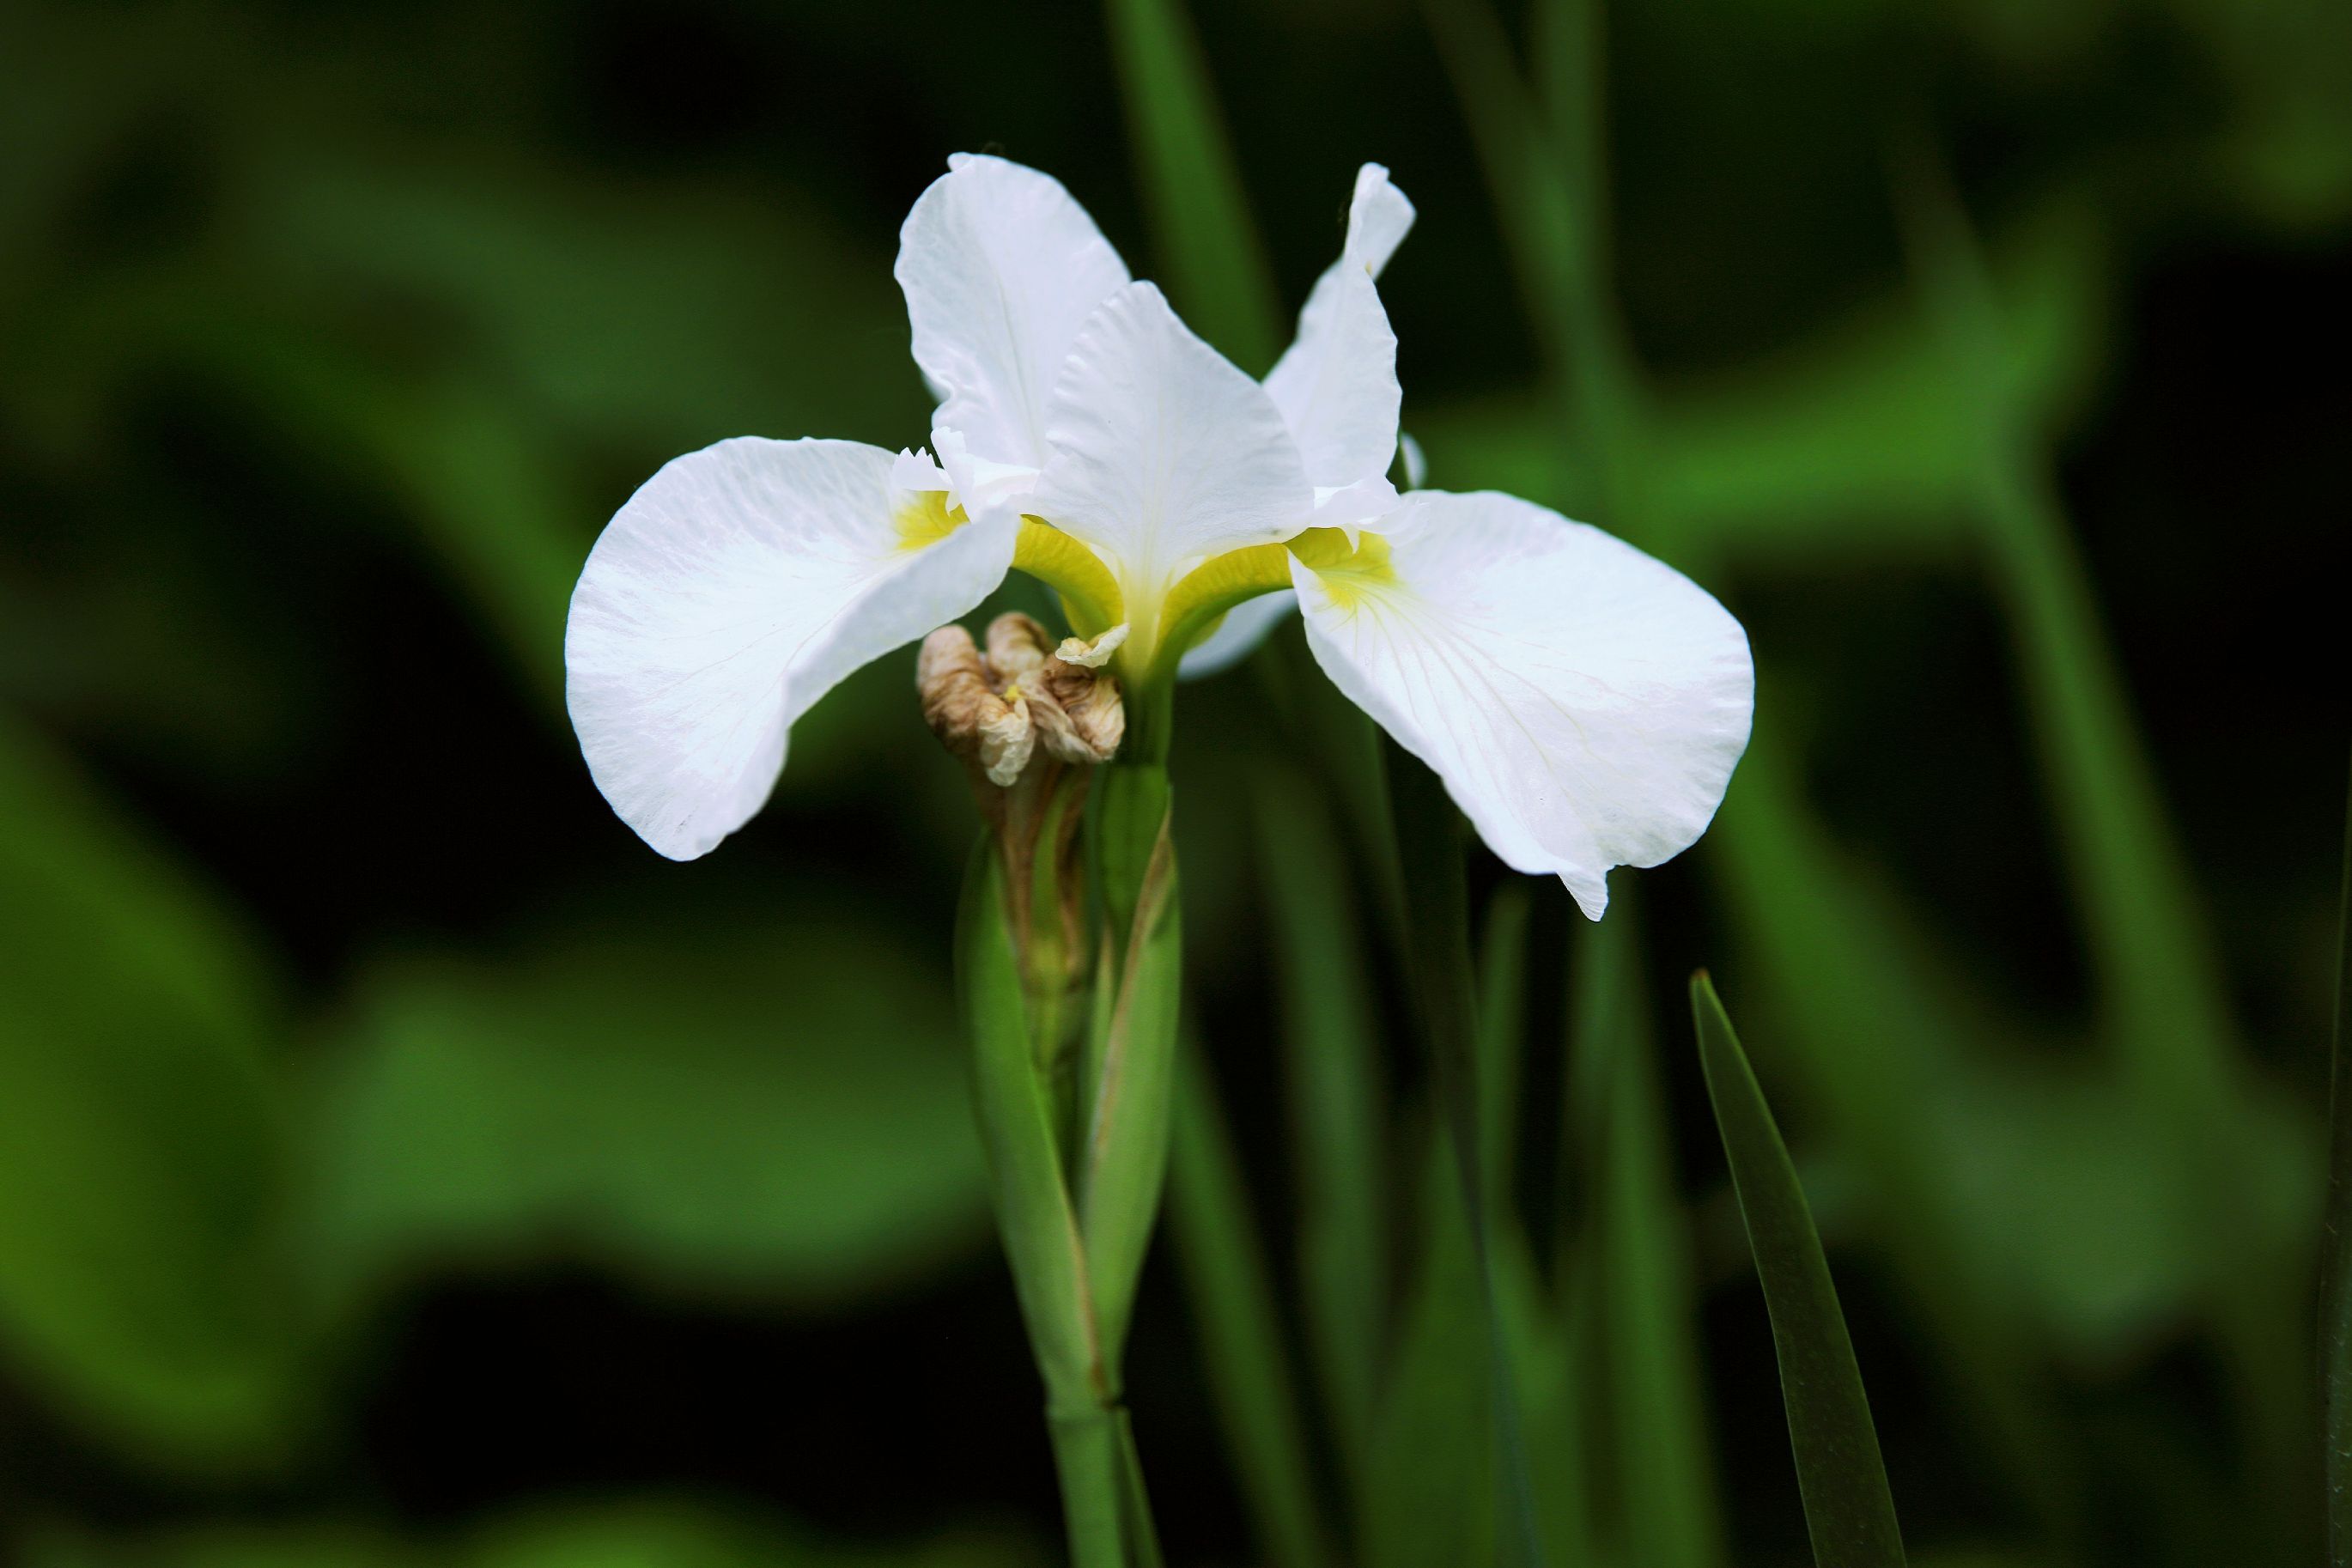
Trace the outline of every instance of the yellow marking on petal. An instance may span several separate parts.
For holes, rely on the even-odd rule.
[[[1307,531],[1291,542],[1290,549],[1317,574],[1335,607],[1351,612],[1370,598],[1400,584],[1388,540],[1379,534],[1364,534],[1351,551],[1344,533],[1339,529],[1319,528]]]
[[[1102,561],[1085,543],[1034,517],[1024,516],[1018,531],[1013,565],[1056,590],[1077,634],[1091,640],[1125,618],[1123,598],[1116,580]]]
[[[906,492],[894,515],[893,521],[898,536],[897,548],[904,552],[915,552],[940,542],[965,524],[969,518],[961,508],[950,509],[946,490],[919,490]]]

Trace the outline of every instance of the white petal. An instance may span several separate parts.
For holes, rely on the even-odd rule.
[[[1038,469],[1032,466],[999,463],[973,455],[961,431],[941,426],[934,431],[934,443],[957,502],[973,518],[1010,508],[1017,512],[1037,482]]]
[[[1384,520],[1396,512],[1402,501],[1399,494],[1384,475],[1374,475],[1346,487],[1317,489],[1311,524],[1318,526],[1338,527],[1348,531],[1352,547],[1358,531],[1368,527],[1379,531],[1387,526]]]
[[[896,493],[928,491],[953,491],[954,485],[946,470],[926,451],[909,451],[902,448],[894,458],[889,479],[889,489]]]
[[[1395,371],[1395,339],[1373,283],[1414,220],[1412,205],[1388,181],[1386,168],[1368,163],[1360,170],[1341,256],[1317,281],[1301,313],[1297,338],[1265,383],[1301,446],[1310,478],[1320,488],[1345,487],[1388,471],[1396,446],[1401,395]]]
[[[973,609],[1009,570],[1017,519],[971,522],[929,543],[910,542],[894,516],[893,454],[854,442],[743,438],[725,441],[667,463],[623,506],[595,544],[572,595],[565,646],[568,706],[594,781],[621,817],[661,854],[682,860],[707,853],[763,805],[782,765],[790,725],[824,692],[856,668]]]
[[[1281,591],[1244,601],[1229,611],[1215,632],[1183,655],[1177,668],[1181,679],[1197,679],[1221,671],[1250,655],[1280,621],[1297,607],[1297,595],[1291,591]]]
[[[1386,471],[1395,451],[1402,395],[1395,368],[1396,340],[1370,277],[1360,270],[1347,271],[1345,262],[1319,281],[1301,314],[1297,337],[1266,378],[1265,387],[1300,445],[1309,476],[1318,486],[1341,487]]]
[[[1749,735],[1754,679],[1745,632],[1719,603],[1680,574],[1608,534],[1511,496],[1421,491],[1408,498],[1386,536],[1368,542],[1368,552],[1389,550],[1389,573],[1352,576],[1292,563],[1312,650],[1338,686],[1441,776],[1490,848],[1518,871],[1558,873],[1591,919],[1601,915],[1611,866],[1654,866],[1690,846],[1710,822]]]
[[[1102,300],[1129,281],[1127,268],[1082,207],[1050,175],[994,157],[957,154],[949,172],[919,196],[903,226],[895,272],[908,300],[914,357],[941,401],[934,424],[961,431],[974,454],[992,463],[1038,468],[1045,462],[1047,401],[1057,373],[1083,323]]]
[[[1364,270],[1376,279],[1384,268],[1414,222],[1416,212],[1411,202],[1391,183],[1387,167],[1369,162],[1360,167],[1352,195],[1341,260]]]
[[[1153,604],[1166,585],[1192,563],[1227,550],[1283,540],[1298,530],[1313,501],[1297,448],[1275,406],[1259,385],[1184,327],[1154,285],[1139,281],[1111,296],[1083,329],[1055,390],[1049,430],[1052,451],[1031,510],[1102,552],[1121,580],[1131,613]]]

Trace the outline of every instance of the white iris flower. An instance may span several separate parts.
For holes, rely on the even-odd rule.
[[[1173,679],[1240,658],[1296,598],[1314,656],[1339,688],[1439,775],[1491,849],[1520,872],[1559,874],[1590,917],[1602,913],[1610,867],[1657,865],[1693,843],[1711,819],[1748,738],[1754,678],[1743,629],[1715,599],[1678,573],[1606,533],[1501,493],[1396,492],[1385,477],[1399,447],[1395,340],[1373,282],[1415,216],[1378,164],[1359,174],[1342,254],[1309,294],[1294,344],[1260,384],[1186,329],[1153,284],[1137,281],[1069,193],[1044,174],[991,156],[957,155],[905,220],[896,273],[908,302],[914,358],[939,398],[928,456],[835,440],[733,438],[669,462],[628,500],[594,545],[572,600],[566,647],[569,709],[595,782],[623,819],[666,857],[702,856],[760,809],[782,771],[792,723],[854,669],[971,612],[1016,567],[1055,588],[1080,641],[1067,655],[1109,665],[1136,704]]]

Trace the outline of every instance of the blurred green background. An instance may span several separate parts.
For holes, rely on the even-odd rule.
[[[988,1225],[949,999],[947,942],[972,811],[894,658],[853,679],[803,726],[774,805],[708,861],[661,862],[597,798],[561,710],[564,600],[600,523],[666,458],[742,432],[920,444],[928,411],[890,271],[898,222],[951,150],[994,149],[1056,174],[1213,342],[1262,372],[1336,242],[1355,164],[1386,162],[1422,217],[1382,286],[1433,484],[1519,490],[1617,530],[1703,579],[1747,621],[1760,669],[1756,744],[1709,838],[1631,891],[1599,941],[1550,885],[1520,904],[1488,864],[1491,1088],[1525,1262],[1556,1287],[1528,1374],[1589,1427],[1545,1492],[1586,1499],[1591,1562],[1801,1562],[1804,1546],[1767,1331],[1676,998],[1691,967],[1713,968],[1790,1134],[1838,1269],[1916,1561],[2203,1564],[2305,1561],[2318,1516],[2309,1340],[2346,735],[2346,287],[2352,282],[2352,12],[2328,1],[1712,0],[1592,12],[1377,0],[1084,5],[10,5],[0,11],[0,1526],[9,1560],[41,1564],[1013,1564],[1053,1560],[1057,1516],[1034,1377]],[[1177,756],[1194,1017],[1239,1164],[1180,1138],[1178,1240],[1244,1184],[1291,1361],[1323,1369],[1306,1444],[1349,1562],[1475,1562],[1486,1494],[1438,1457],[1479,1450],[1475,1361],[1444,1360],[1444,1220],[1414,1196],[1432,1126],[1370,900],[1334,893],[1356,832],[1344,783],[1292,754],[1331,715],[1293,631],[1256,663],[1185,691]],[[1314,1561],[1248,1447],[1254,1372],[1220,1333],[1218,1257],[1175,1246],[1148,1275],[1129,1380],[1165,1540],[1177,1562]],[[1381,1062],[1375,1194],[1332,1191],[1315,1049],[1337,1031]],[[1332,1373],[1328,1338],[1352,1321],[1388,1371]],[[1333,1277],[1332,1223],[1388,1272]]]

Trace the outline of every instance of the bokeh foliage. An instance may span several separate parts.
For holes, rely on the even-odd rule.
[[[2317,1530],[2309,1330],[2344,701],[2342,379],[2310,363],[2316,309],[2342,297],[2352,216],[2352,23],[2325,3],[1792,4],[1430,5],[752,6],[9,6],[0,26],[0,1527],[56,1564],[982,1563],[1038,1560],[1055,1516],[952,1042],[946,944],[970,813],[891,660],[855,679],[803,726],[772,812],[708,863],[657,864],[594,799],[560,710],[564,596],[599,521],[668,455],[744,430],[919,443],[925,409],[888,266],[898,217],[949,150],[992,144],[1061,174],[1213,342],[1260,370],[1320,266],[1356,160],[1387,161],[1423,216],[1384,285],[1433,483],[1515,489],[1614,528],[1716,587],[1751,626],[1761,679],[1757,742],[1711,837],[1595,931],[1481,866],[1477,1151],[1493,1236],[1483,1279],[1405,1004],[1407,959],[1375,748],[1295,641],[1186,694],[1178,750],[1194,1014],[1167,1252],[1138,1310],[1132,1400],[1178,1559],[1454,1565],[1511,1551],[1504,1476],[1525,1466],[1549,1560],[1705,1567],[1804,1551],[1768,1340],[1678,1003],[1684,972],[1713,967],[1791,1142],[1845,1296],[1914,1558],[1948,1563],[2299,1562]],[[696,1444],[573,1440],[677,1419],[678,1399],[562,1342],[577,1316],[618,1317],[628,1351],[759,1392]],[[501,1373],[545,1333],[568,1380],[554,1398]],[[1518,1406],[1518,1454],[1488,1447],[1498,1385]],[[478,1418],[552,1457],[482,1458]]]

